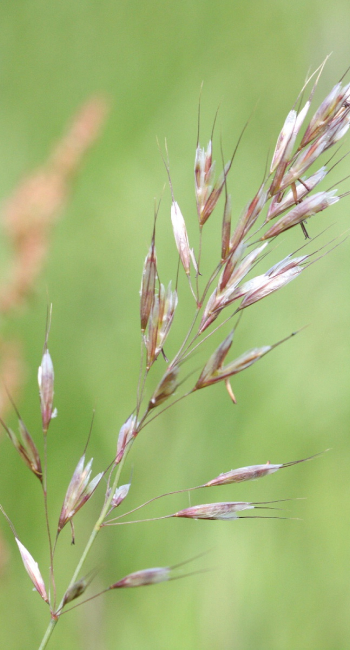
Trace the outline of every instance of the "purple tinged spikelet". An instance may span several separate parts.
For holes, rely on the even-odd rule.
[[[16,536],[16,542],[18,546],[22,559],[25,568],[35,588],[38,592],[45,602],[49,603],[46,591],[44,582],[42,577],[37,563],[34,559],[29,552],[19,540]]]
[[[266,217],[265,223],[278,216],[287,209],[295,205],[296,201],[299,202],[321,182],[325,177],[327,173],[327,169],[324,165],[316,172],[307,178],[303,178],[296,188],[294,193],[291,189],[281,201],[276,195],[272,200]]]
[[[249,272],[265,248],[267,243],[265,243],[251,252],[242,260],[240,259],[245,249],[242,244],[234,251],[227,261],[224,269],[221,275],[218,286],[211,295],[208,301],[204,311],[200,326],[201,333],[215,320],[223,309],[237,299],[242,295],[238,286],[241,281]]]
[[[42,481],[42,470],[40,457],[36,446],[26,427],[21,419],[19,419],[19,428],[21,437],[26,454],[23,458],[35,475]]]
[[[302,222],[309,217],[317,213],[322,211],[331,205],[339,201],[339,197],[334,194],[338,191],[336,190],[326,192],[326,191],[319,192],[307,198],[297,205],[289,212],[278,220],[274,225],[270,227],[267,231],[261,238],[262,241],[277,236],[296,225]]]
[[[249,272],[263,251],[266,247],[267,243],[264,243],[250,253],[237,264],[235,265],[229,278],[225,280],[225,284],[223,284],[224,280],[224,275],[221,277],[219,285],[219,291],[218,298],[222,295],[221,302],[227,304],[230,300],[232,294],[238,285]]]
[[[76,582],[69,588],[67,590],[63,598],[62,609],[70,602],[81,596],[85,591],[89,585],[91,581],[86,579],[87,578],[82,578]]]
[[[346,114],[342,117],[337,118],[331,128],[330,146],[337,142],[346,134],[349,129],[350,125],[350,119],[349,108],[348,105],[346,109]]]
[[[205,487],[211,487],[246,481],[250,480],[254,480],[273,473],[283,467],[283,464],[274,464],[266,463],[266,464],[243,467],[220,474],[219,476],[204,484]]]
[[[175,366],[173,367],[169,367],[159,383],[151,399],[149,404],[150,408],[154,408],[158,406],[174,394],[178,386],[178,383],[177,379],[179,371],[179,366]]]
[[[212,159],[212,141],[210,140],[206,151],[198,145],[196,150],[195,159],[195,191],[199,224],[201,228],[211,215],[221,195],[227,175],[233,162],[229,161],[225,166],[214,186],[213,182],[215,167],[215,163]]]
[[[230,240],[230,251],[234,252],[241,243],[244,237],[254,224],[259,216],[268,198],[268,194],[264,188],[265,183],[262,183],[257,193],[245,209],[242,214]]]
[[[144,332],[148,323],[155,295],[155,287],[157,276],[157,261],[154,240],[154,236],[153,236],[150,248],[145,260],[142,277],[140,295],[140,315],[141,331]]]
[[[180,257],[181,262],[185,271],[186,275],[190,276],[190,264],[191,256],[189,242],[185,222],[179,206],[177,202],[173,201],[171,208],[171,218],[173,229],[176,246]]]
[[[310,99],[308,99],[305,104],[303,108],[304,109],[301,109],[297,116],[294,132],[296,135],[298,134],[307,114],[311,105],[311,103]]]
[[[137,435],[138,431],[138,424],[137,419],[135,415],[131,415],[127,420],[122,426],[119,432],[117,446],[117,451],[116,455],[115,464],[119,464],[123,457],[127,448],[129,448],[132,442]]]
[[[156,359],[162,350],[166,339],[169,333],[173,320],[178,301],[177,292],[172,290],[170,282],[166,291],[163,284],[160,285],[159,294],[155,296],[154,302],[150,316],[148,331],[144,338],[147,351],[147,369],[149,369]]]
[[[126,588],[145,586],[156,584],[170,580],[170,567],[155,567],[131,573],[109,587],[109,589]]]
[[[262,299],[271,293],[276,291],[287,284],[301,273],[305,268],[300,264],[308,258],[307,256],[292,258],[288,256],[272,267],[264,274],[253,278],[237,288],[232,296],[232,300],[243,297],[239,310],[242,309]]]
[[[86,502],[90,499],[97,487],[103,475],[103,472],[98,474],[89,482],[91,474],[91,470],[93,459],[90,460],[84,469],[85,457],[85,453],[80,459],[74,473],[67,490],[66,494],[59,518],[58,529],[58,533],[62,530],[65,525],[70,521]]]
[[[45,348],[41,364],[38,370],[38,380],[40,399],[42,419],[44,433],[46,434],[51,420],[53,418],[58,414],[56,409],[53,410],[54,382],[54,370],[52,360],[48,349],[45,346]]]
[[[265,274],[265,276],[273,277],[277,275],[290,269],[293,269],[300,266],[301,264],[309,258],[309,255],[300,256],[293,259],[290,254],[282,260],[271,267]]]
[[[338,111],[346,98],[348,93],[349,85],[342,89],[341,83],[337,83],[332,89],[328,95],[323,101],[312,118],[301,141],[300,147],[304,146],[310,142],[322,132]]]
[[[292,138],[296,123],[297,118],[297,114],[295,110],[291,110],[288,114],[284,124],[277,140],[275,151],[272,160],[270,169],[270,173],[274,172],[282,160],[285,156],[286,150]]]
[[[226,260],[230,252],[230,240],[231,230],[232,208],[232,204],[231,197],[229,194],[226,198],[223,217],[222,228],[222,234],[221,257],[222,261]]]
[[[224,186],[226,177],[231,167],[232,162],[230,161],[225,165],[224,169],[220,175],[202,209],[200,217],[200,226],[204,225],[213,212],[220,197]]]
[[[251,503],[247,502],[217,502],[219,503],[204,504],[187,508],[179,511],[174,514],[173,517],[177,517],[194,519],[217,520],[233,520],[238,518],[237,512],[249,509],[254,509],[255,506]]]
[[[258,276],[250,281],[243,285],[240,291],[240,295],[245,295],[240,305],[240,309],[243,309],[255,303],[278,290],[293,280],[303,271],[303,267],[299,266],[295,266],[275,276],[271,277],[267,275]]]
[[[272,464],[268,462],[264,464],[249,466],[236,469],[223,473],[201,486],[202,487],[212,487],[251,480],[255,480],[270,474],[274,473],[280,469],[289,467],[312,460],[321,454],[315,454],[315,455],[295,461],[279,464]]]
[[[243,219],[245,224],[244,231],[244,236],[250,230],[255,223],[261,212],[267,200],[267,193],[264,188],[265,183],[262,183],[257,193],[246,209],[243,215]]]
[[[273,348],[270,346],[266,346],[249,350],[233,361],[225,366],[221,365],[229,349],[230,343],[229,337],[227,337],[208,362],[203,370],[195,388],[200,389],[214,384],[224,380],[248,368],[270,351]],[[216,361],[219,361],[218,365],[216,365]]]
[[[239,357],[230,363],[223,367],[219,370],[220,379],[229,377],[242,371],[246,369],[252,365],[261,358],[269,352],[273,348],[270,346],[265,346],[258,348],[254,348],[244,353]]]
[[[217,299],[218,293],[218,288],[215,288],[213,292],[210,296],[207,303],[200,323],[199,332],[202,333],[210,326],[211,323],[215,321],[219,314],[218,306],[220,305],[218,298]]]
[[[212,184],[215,168],[215,163],[212,159],[212,141],[210,140],[206,151],[198,145],[196,150],[195,159],[195,190],[198,216],[200,221],[202,215],[203,209],[212,190]]]
[[[113,509],[117,507],[124,501],[128,494],[131,486],[130,482],[129,484],[125,484],[121,486],[116,489],[111,502],[111,508]]]
[[[159,320],[160,300],[160,295],[155,295],[153,304],[148,324],[148,330],[146,335],[144,339],[147,352],[147,359],[146,366],[148,370],[156,359],[157,336]]]
[[[307,101],[303,108],[298,115],[295,110],[291,110],[287,117],[279,137],[277,143],[271,166],[271,173],[275,170],[275,175],[269,191],[271,196],[281,189],[281,183],[286,170],[290,161],[297,136],[310,106],[310,101]]]
[[[326,137],[322,137],[311,144],[301,151],[284,177],[280,185],[279,190],[282,191],[298,180],[320,156],[327,148],[329,144],[328,136]]]
[[[233,338],[233,330],[220,345],[215,351],[208,361],[204,367],[198,380],[196,384],[195,389],[199,389],[204,387],[213,383],[213,378],[217,376],[232,344]]]
[[[230,281],[235,270],[242,259],[247,246],[242,242],[233,252],[231,252],[225,264],[225,266],[221,274],[218,287],[219,293],[223,293],[223,292],[227,285]]]
[[[39,453],[34,442],[22,420],[19,417],[19,430],[22,443],[15,434],[4,422],[0,417],[0,421],[6,432],[10,440],[29,469],[39,478],[41,483],[43,479],[43,475],[40,457]]]
[[[176,307],[178,303],[178,296],[176,290],[172,291],[172,284],[170,280],[167,290],[165,291],[163,284],[162,286],[162,295],[161,308],[159,314],[159,325],[157,337],[157,344],[156,353],[159,354],[169,333],[173,320]]]

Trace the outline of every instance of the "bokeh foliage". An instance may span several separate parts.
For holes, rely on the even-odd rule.
[[[160,2],[4,0],[0,8],[0,194],[6,198],[22,177],[41,164],[68,119],[90,95],[100,91],[108,95],[112,108],[105,130],[78,176],[71,201],[55,231],[50,260],[37,293],[26,312],[16,315],[7,328],[23,339],[28,372],[27,384],[18,406],[33,435],[40,425],[36,378],[43,343],[47,292],[54,305],[50,349],[56,372],[56,404],[60,415],[50,430],[50,504],[55,522],[68,481],[85,443],[93,406],[97,411],[91,449],[97,471],[107,463],[115,450],[118,429],[133,407],[139,358],[138,297],[141,271],[151,234],[154,195],[160,197],[166,178],[155,140],[167,137],[174,188],[191,233],[195,232],[193,169],[199,87],[203,80],[202,143],[208,138],[216,107],[221,101],[215,154],[219,158],[219,133],[228,156],[247,117],[256,109],[229,179],[236,216],[260,184],[267,156],[308,72],[334,50],[321,81],[317,97],[320,101],[349,65],[348,27],[350,14],[348,2],[252,0],[245,2],[196,0]],[[258,482],[211,492],[212,500],[262,500],[302,496],[308,499],[291,505],[292,513],[304,521],[193,522],[172,520],[104,531],[89,562],[102,567],[97,581],[103,586],[138,568],[176,563],[206,549],[214,549],[200,564],[215,567],[211,573],[156,587],[112,594],[62,619],[51,641],[51,649],[179,650],[241,650],[344,649],[349,645],[348,525],[349,427],[349,244],[348,240],[282,292],[251,308],[237,334],[237,350],[271,343],[308,323],[309,328],[238,378],[234,386],[239,405],[234,408],[220,386],[204,391],[158,420],[138,440],[132,453],[133,483],[127,505],[132,506],[163,491],[195,485],[233,467],[256,463],[289,461],[332,447],[332,451],[317,461],[293,468]],[[32,591],[6,523],[2,527],[7,557],[1,578],[0,646],[12,649],[37,647],[47,622],[45,606]],[[44,569],[48,564],[40,496],[34,478],[24,471],[5,438],[1,438],[0,500],[14,521],[20,537]],[[65,586],[97,510],[93,501],[77,518],[77,546],[71,548],[67,532],[56,560],[63,566],[59,586]],[[176,274],[176,254],[169,223],[170,199],[166,189],[160,211],[158,248],[163,282]],[[349,204],[347,199],[315,219],[310,230],[312,236],[333,222],[330,238],[349,228]],[[174,326],[185,327],[191,303],[184,281],[182,307]],[[165,513],[188,504],[186,496],[156,506],[151,512]],[[215,261],[219,250],[219,234],[209,228],[208,257]],[[285,236],[288,252],[302,244],[299,228]],[[348,174],[346,159],[331,182]]]

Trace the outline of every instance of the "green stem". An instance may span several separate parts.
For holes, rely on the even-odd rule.
[[[39,650],[44,650],[45,647],[46,649],[47,643],[48,641],[51,636],[55,626],[57,622],[57,620],[53,618],[51,618],[50,623],[46,631],[41,643],[39,647]]]
[[[91,548],[107,514],[115,491],[118,485],[119,479],[126,455],[126,453],[119,465],[110,493],[104,504],[100,515],[95,525],[88,541],[79,561],[68,587],[66,591],[67,591],[73,586],[76,581]],[[47,646],[48,642],[59,619],[59,615],[51,619],[40,645],[38,650],[44,650]],[[63,607],[64,599],[63,599],[58,607],[57,612]]]
[[[42,485],[44,502],[45,518],[48,537],[49,546],[50,562],[50,584],[52,584],[53,590],[53,606],[52,604],[50,594],[49,596],[51,612],[55,608],[56,600],[56,588],[54,574],[53,563],[54,557],[51,534],[49,522],[48,510],[47,491],[47,429],[44,432],[44,466],[43,481]]]

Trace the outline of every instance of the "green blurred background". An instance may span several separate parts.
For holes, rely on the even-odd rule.
[[[139,289],[142,266],[151,235],[154,196],[160,198],[166,178],[155,140],[167,138],[175,192],[194,242],[196,217],[193,190],[193,162],[196,139],[198,94],[202,82],[202,144],[207,142],[217,106],[220,102],[215,156],[220,159],[219,136],[228,157],[248,116],[255,110],[229,180],[235,217],[258,188],[269,152],[308,72],[334,50],[319,84],[317,104],[349,66],[348,1],[275,0],[242,2],[197,0],[174,2],[4,0],[0,6],[0,195],[5,199],[25,176],[41,164],[79,106],[95,92],[106,93],[112,107],[104,131],[79,172],[70,201],[54,233],[49,261],[31,304],[5,324],[6,335],[22,338],[28,373],[18,405],[29,428],[39,439],[40,427],[36,378],[43,342],[47,293],[55,308],[49,346],[56,372],[56,403],[59,415],[49,434],[49,482],[52,522],[57,520],[65,490],[84,445],[93,407],[97,414],[90,449],[96,473],[108,463],[115,450],[118,430],[133,407],[139,360]],[[106,529],[98,540],[87,565],[102,567],[94,586],[96,590],[136,569],[176,563],[211,548],[193,567],[214,568],[208,573],[153,588],[114,592],[62,618],[49,647],[53,650],[180,650],[307,650],[345,650],[350,647],[349,538],[349,334],[350,242],[346,242],[284,290],[248,311],[234,341],[237,354],[252,346],[270,344],[307,324],[309,328],[234,381],[238,405],[234,408],[221,386],[205,390],[160,418],[139,437],[124,471],[123,482],[127,482],[133,466],[133,482],[127,504],[130,508],[162,492],[198,484],[232,468],[261,462],[287,462],[332,447],[324,457],[259,481],[192,496],[192,503],[220,500],[263,500],[306,496],[306,501],[292,502],[287,516],[300,516],[303,521],[210,522],[173,520]],[[0,592],[0,645],[9,649],[36,648],[48,621],[46,607],[31,587],[5,519],[1,525],[4,548]],[[0,500],[46,577],[48,562],[40,495],[36,479],[25,471],[5,437],[1,438]],[[63,532],[56,564],[60,591],[66,585],[98,510],[99,495],[76,518],[77,546],[71,547],[68,531]],[[160,212],[158,250],[163,282],[176,275],[176,256],[170,224],[170,195],[166,188]],[[329,239],[349,228],[349,198],[314,219],[311,235],[334,223]],[[184,281],[174,328],[178,330],[166,351],[171,354],[186,326],[192,304]],[[218,260],[220,212],[208,229],[207,270]],[[165,514],[189,504],[184,494],[145,510],[145,515]],[[290,232],[273,259],[302,245],[300,230]],[[332,184],[349,172],[347,159],[332,175]]]

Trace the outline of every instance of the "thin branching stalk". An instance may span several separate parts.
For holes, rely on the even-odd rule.
[[[117,469],[110,494],[106,501],[96,522],[88,541],[82,554],[66,591],[68,591],[75,583],[79,575],[97,536],[101,529],[105,518],[107,514],[112,501],[113,495],[118,485],[119,480],[124,462],[123,458]],[[44,650],[47,646],[49,640],[60,617],[53,615],[48,626],[38,650]],[[63,597],[57,609],[59,613],[64,604],[64,599]]]

